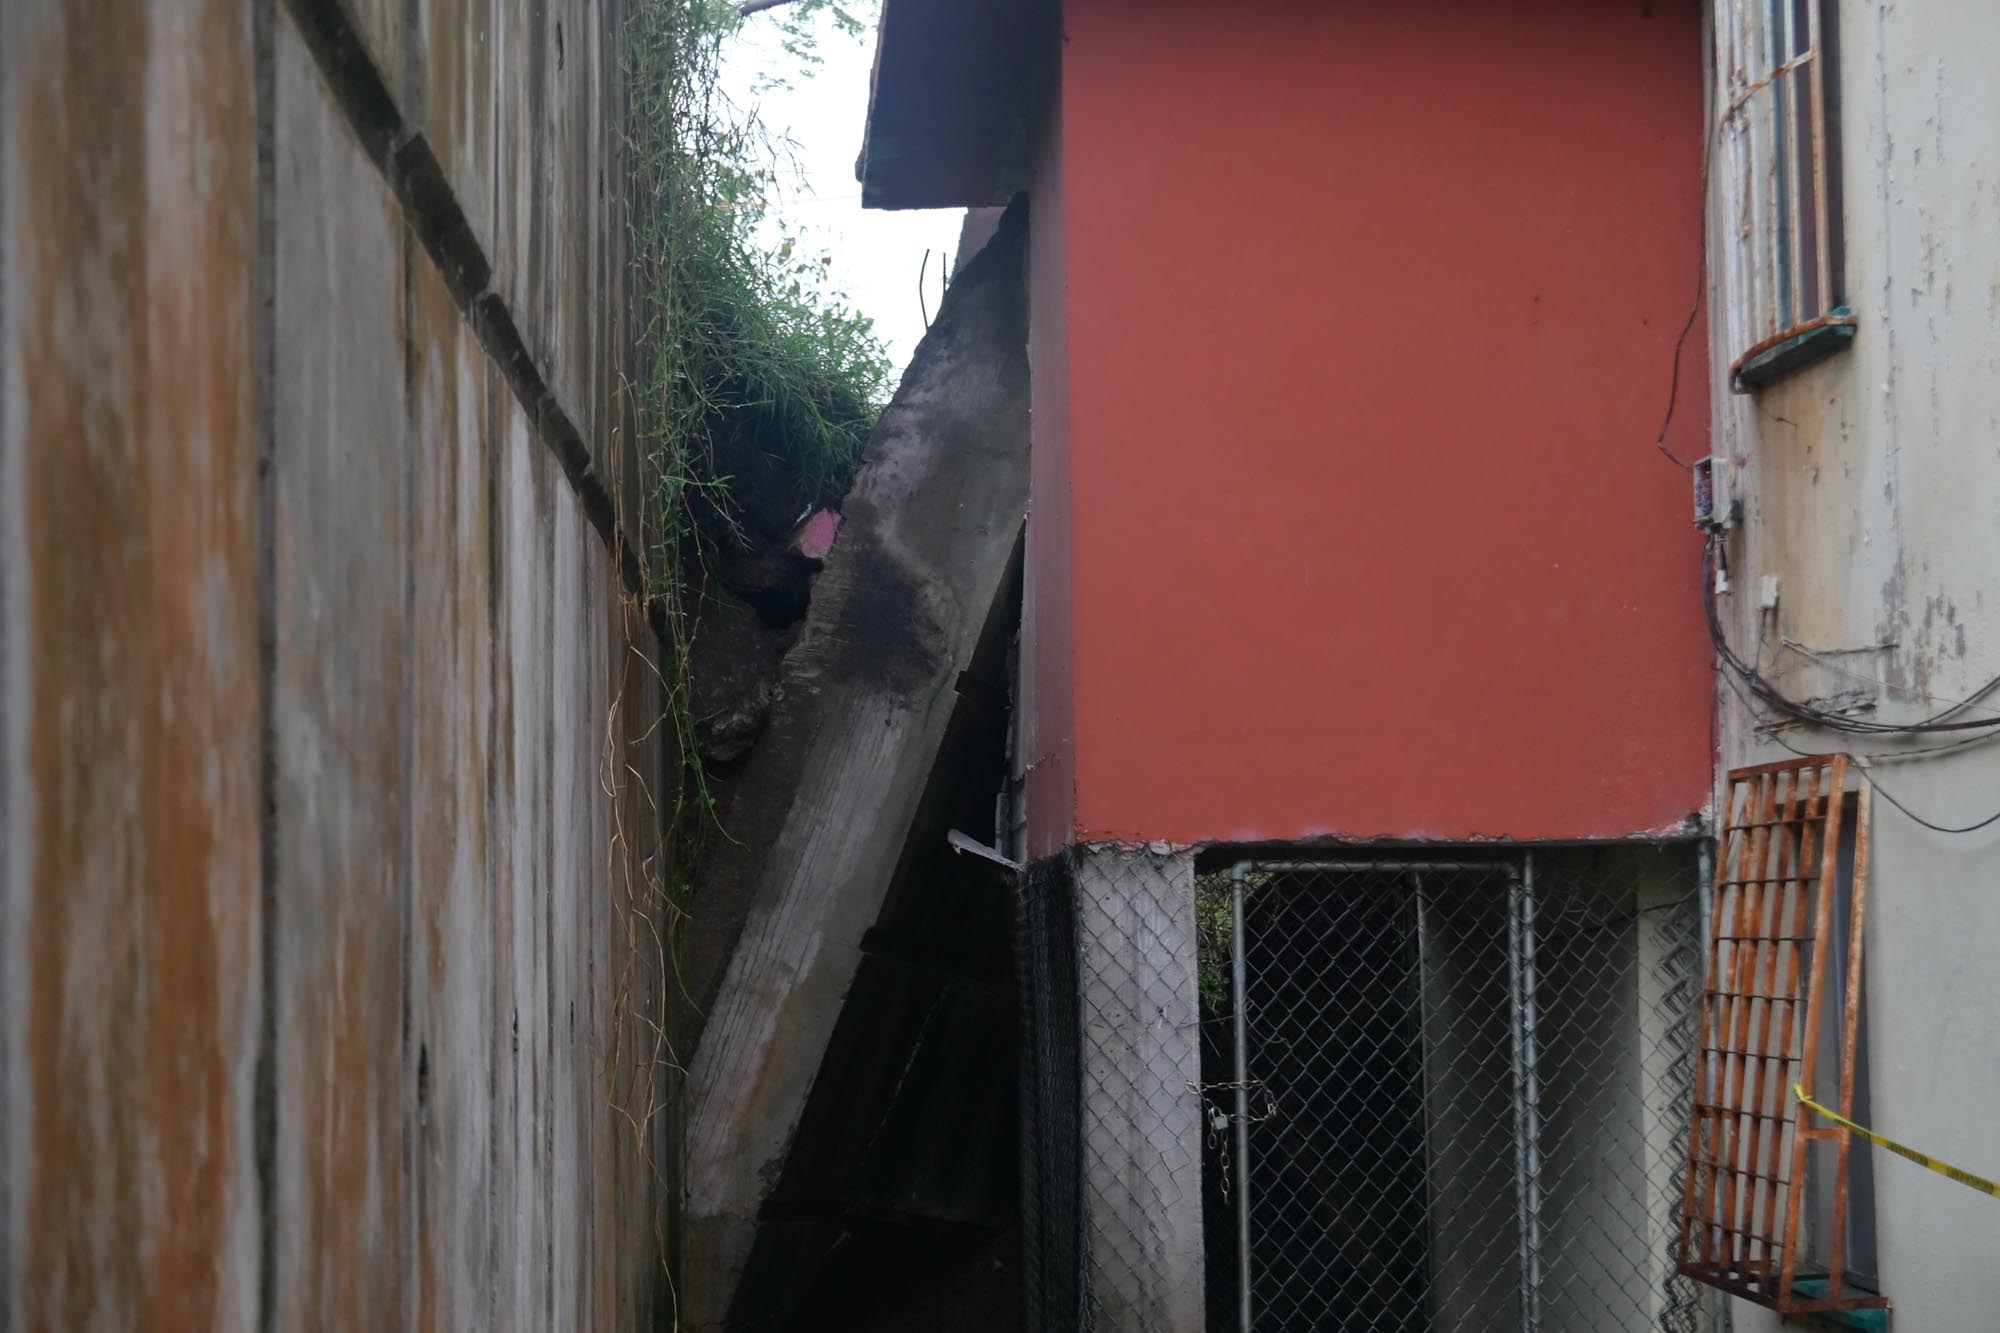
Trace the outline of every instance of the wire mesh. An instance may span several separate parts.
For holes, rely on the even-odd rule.
[[[1021,1238],[1024,1331],[1028,1333],[1065,1333],[1088,1326],[1083,1280],[1083,1247],[1080,1155],[1081,1111],[1077,968],[1074,904],[1075,876],[1072,858],[1064,854],[1038,863],[1021,876],[1015,923],[1016,970],[1020,1036]]]
[[[1245,1017],[1247,1163],[1237,1149],[1228,881],[1206,877],[1196,889],[1207,1328],[1242,1330],[1240,1274],[1249,1272],[1251,1327],[1257,1330],[1529,1330],[1541,1333],[1622,1329],[1688,1333],[1702,1327],[1698,1289],[1673,1267],[1700,977],[1699,895],[1693,848],[1548,849],[1512,859],[1426,864],[1253,867],[1244,882],[1242,1000]],[[1248,1260],[1236,1240],[1247,1184]]]

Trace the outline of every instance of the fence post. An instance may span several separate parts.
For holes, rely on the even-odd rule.
[[[1247,1038],[1247,995],[1244,915],[1246,862],[1238,862],[1232,869],[1231,913],[1232,951],[1232,997],[1234,1046],[1235,1120],[1238,1255],[1239,1333],[1252,1333],[1250,1161]]]
[[[1541,1297],[1540,1085],[1536,995],[1534,859],[1529,853],[1509,880],[1508,958],[1510,974],[1510,1022],[1515,1070],[1517,1207],[1519,1216],[1522,1325],[1524,1333],[1540,1333]]]
[[[1204,1315],[1198,978],[1192,853],[1099,845],[1078,850],[1076,864],[1087,1274],[1097,1333],[1201,1333]]]

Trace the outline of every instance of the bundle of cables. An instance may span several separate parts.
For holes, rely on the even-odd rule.
[[[1782,718],[1842,734],[1909,738],[1940,734],[1960,734],[1959,741],[1935,750],[1952,749],[2000,735],[2000,714],[1971,717],[1960,716],[2000,687],[2000,675],[1988,680],[1970,694],[1925,717],[1904,722],[1854,716],[1791,698],[1728,643],[1716,597],[1723,556],[1718,536],[1711,534],[1704,548],[1702,578],[1705,615],[1715,654],[1730,678],[1731,686],[1755,717],[1759,705]],[[1970,833],[2000,822],[2000,812],[1972,824],[1956,827],[1941,826],[1916,814],[1878,783],[1862,762],[1856,767],[1879,795],[1908,817],[1925,827],[1943,833]],[[1778,744],[1798,754],[1805,754],[1774,735]],[[1934,752],[1919,750],[1895,757],[1915,757]]]

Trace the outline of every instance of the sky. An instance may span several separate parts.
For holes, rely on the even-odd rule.
[[[725,55],[723,86],[737,105],[754,109],[768,132],[789,138],[796,174],[789,170],[776,211],[802,232],[801,248],[807,253],[830,252],[832,281],[875,323],[899,377],[925,330],[918,285],[927,247],[931,250],[923,296],[933,317],[937,309],[940,270],[957,239],[962,210],[897,211],[863,210],[854,171],[865,124],[874,41],[873,26],[860,38],[843,35],[823,13],[811,22],[824,65],[809,70],[783,51],[774,15],[751,15]],[[788,80],[790,87],[759,89],[774,76]]]

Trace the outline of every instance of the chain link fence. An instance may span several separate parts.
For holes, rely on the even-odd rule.
[[[1094,848],[1043,861],[1024,876],[1017,927],[1022,1023],[1023,1247],[1029,1333],[1273,1333],[1277,1331],[1607,1333],[1611,1330],[1709,1333],[1699,1287],[1674,1272],[1701,963],[1699,874],[1694,844],[1476,850],[1427,860],[1262,863],[1197,878],[1189,855]]]
[[[1018,1002],[1021,1183],[1021,1239],[1024,1333],[1061,1333],[1090,1327],[1084,1284],[1083,1205],[1080,1186],[1081,1108],[1075,908],[1075,856],[1065,853],[1036,863],[1021,877],[1014,928]]]
[[[1698,1289],[1673,1267],[1700,975],[1699,882],[1692,848],[1551,849],[1495,860],[1258,865],[1200,882],[1204,1158],[1208,1329],[1588,1333],[1619,1329],[1694,1333],[1703,1326]]]

